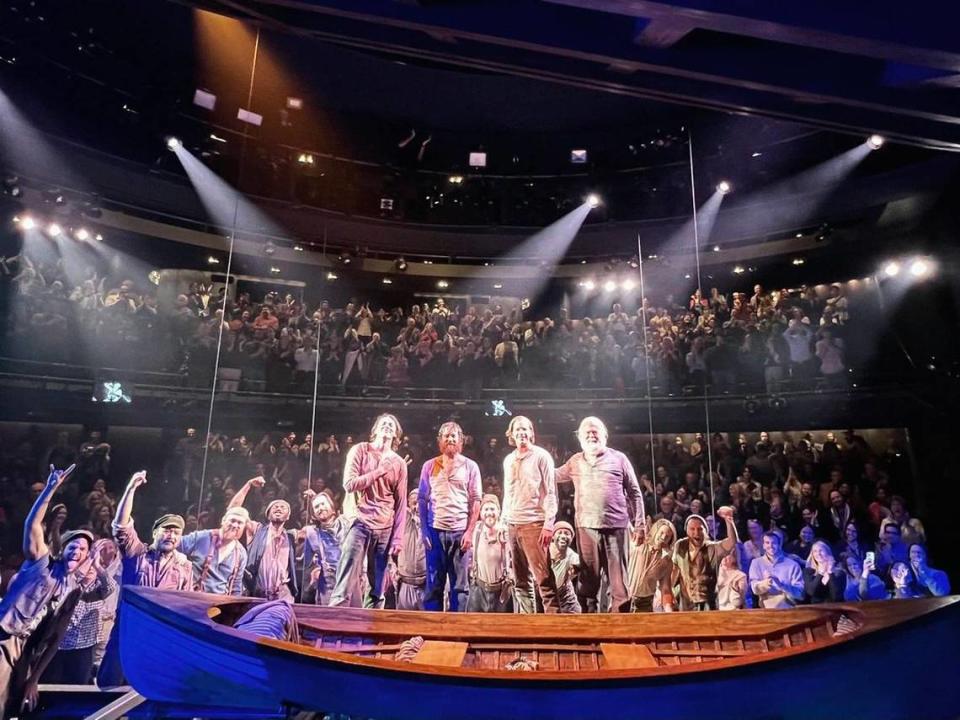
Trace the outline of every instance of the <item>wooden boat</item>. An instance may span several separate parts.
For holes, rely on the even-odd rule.
[[[906,718],[946,718],[960,715],[960,684],[955,680],[960,658],[960,597],[813,606],[790,610],[622,615],[495,615],[407,612],[295,606],[301,633],[300,644],[261,638],[235,630],[230,624],[256,601],[193,593],[174,593],[142,588],[124,588],[121,618],[121,658],[131,686],[151,700],[223,708],[270,711],[297,710],[325,711],[381,720],[488,720],[492,718],[626,720],[648,715],[663,718]],[[402,643],[418,635],[425,643],[410,663],[395,659]],[[505,668],[519,657],[532,662],[537,669],[522,672]]]

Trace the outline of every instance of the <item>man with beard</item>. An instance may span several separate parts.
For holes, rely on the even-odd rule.
[[[435,608],[425,608],[426,588],[428,580],[428,558],[425,551],[424,540],[425,536],[421,529],[419,512],[408,512],[402,547],[396,559],[397,585],[396,608],[400,610],[422,610]],[[408,494],[408,507],[417,508],[419,491],[415,489]]]
[[[672,589],[675,566],[671,556],[676,538],[676,531],[673,523],[665,519],[660,519],[654,522],[645,540],[637,543],[631,554],[629,566],[629,578],[630,608],[631,612],[653,612],[654,597],[658,588],[661,593],[661,602],[665,610],[673,611]]]
[[[706,610],[713,609],[715,602],[717,578],[721,560],[736,548],[738,537],[734,519],[734,509],[728,506],[717,509],[717,515],[726,522],[726,537],[721,541],[708,540],[707,535],[707,521],[699,515],[690,515],[685,522],[686,537],[678,541],[674,547],[673,560],[678,570],[680,593],[680,610]]]
[[[554,462],[550,453],[535,444],[535,436],[532,422],[524,416],[514,416],[509,423],[506,435],[510,444],[516,448],[503,460],[504,487],[502,522],[506,525],[513,560],[517,603],[521,613],[536,613],[536,604],[531,574],[537,584],[545,613],[555,613],[559,611],[554,577],[549,565],[547,551],[551,541],[558,506]]]
[[[243,576],[247,561],[247,551],[239,541],[249,520],[249,512],[241,506],[227,509],[221,520],[221,528],[209,530],[198,530],[183,536],[181,540],[180,549],[193,565],[193,582],[195,590],[222,595],[243,595]]]
[[[287,600],[292,602],[298,597],[298,584],[296,562],[296,532],[285,529],[285,523],[290,519],[291,509],[289,503],[282,499],[276,499],[269,503],[265,511],[266,524],[251,520],[246,523],[246,532],[249,539],[247,546],[247,561],[244,576],[244,584],[248,594],[273,600]],[[228,505],[228,510],[241,508],[251,488],[262,488],[266,482],[261,475],[247,481],[236,493]]]
[[[575,590],[574,579],[580,567],[580,557],[570,546],[574,536],[573,526],[564,521],[560,521],[555,524],[553,537],[548,552],[552,572],[557,591],[557,599],[560,613],[577,614],[582,612]]]
[[[764,532],[763,537],[763,556],[752,560],[749,570],[749,579],[751,589],[758,599],[760,606],[765,609],[792,608],[804,598],[804,585],[803,574],[799,564],[782,553],[780,536],[773,532]]]
[[[337,568],[341,554],[340,545],[346,533],[346,523],[343,516],[337,512],[334,495],[328,488],[318,493],[308,490],[303,494],[310,499],[313,523],[304,527],[302,533],[304,537],[303,572],[303,602],[325,606],[329,604],[335,581]],[[350,605],[359,605],[360,587],[355,587],[351,596],[353,600]]]
[[[146,472],[141,470],[132,475],[118,505],[112,528],[120,554],[122,570],[121,584],[182,591],[192,589],[192,566],[187,557],[177,550],[185,524],[181,516],[167,513],[154,521],[152,528],[152,544],[148,546],[140,540],[131,518],[136,491],[147,482]],[[119,659],[119,615],[111,631],[97,677],[98,684],[102,687],[120,685],[125,683]]]
[[[441,455],[425,462],[420,473],[418,506],[420,527],[426,552],[427,578],[424,609],[435,611],[443,610],[445,588],[449,577],[449,610],[455,612],[459,611],[459,597],[456,589],[464,554],[470,550],[482,493],[480,469],[476,462],[462,455],[464,438],[462,428],[455,422],[447,422],[440,427],[437,440]]]
[[[398,554],[402,546],[407,512],[407,460],[396,453],[402,439],[402,428],[394,415],[382,414],[374,421],[369,441],[355,444],[347,453],[342,484],[345,490],[344,513],[348,526],[341,548],[341,554],[330,606],[345,605],[365,558],[369,592],[363,603],[367,608],[382,607],[384,580],[389,556]]]
[[[645,514],[642,492],[632,465],[626,455],[607,446],[608,433],[604,423],[597,417],[586,417],[581,421],[577,434],[582,449],[556,471],[556,483],[572,482],[574,486],[578,546],[582,560],[579,584],[581,603],[586,612],[596,612],[598,608],[601,574],[606,576],[610,592],[612,609],[617,612],[628,611],[631,601],[626,588],[628,541],[631,524],[635,529],[633,533],[635,543],[642,542]]]
[[[7,717],[18,715],[22,707],[32,711],[37,702],[37,685],[40,677],[56,652],[77,602],[81,599],[93,601],[105,598],[108,587],[106,579],[99,571],[92,585],[84,585],[85,578],[80,577],[95,539],[89,531],[77,530],[65,533],[61,538],[62,553],[54,559],[44,538],[43,520],[52,497],[76,468],[73,464],[65,470],[57,470],[51,465],[49,477],[26,518],[22,546],[24,563],[11,581],[7,592],[0,602],[0,715]]]
[[[505,531],[500,528],[500,502],[496,495],[487,494],[482,498],[480,510],[480,523],[476,525],[473,534],[469,597],[467,607],[467,612],[512,612],[512,601],[511,560]]]

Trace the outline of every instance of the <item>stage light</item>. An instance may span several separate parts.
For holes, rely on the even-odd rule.
[[[326,279],[329,281],[334,281],[338,279],[338,277],[335,273],[331,272],[327,272]]]
[[[30,230],[36,227],[36,221],[30,216],[24,216],[19,222],[20,227],[25,230]]]
[[[62,234],[62,229],[60,225],[56,223],[51,223],[47,229],[47,233],[52,237],[57,237]]]
[[[726,195],[732,191],[732,186],[730,182],[726,180],[722,180],[717,184],[716,189],[720,194]]]
[[[585,149],[572,149],[570,152],[570,160],[571,164],[586,164],[588,161],[588,151]]]
[[[90,238],[90,233],[84,228],[79,228],[75,233],[75,238],[80,241],[85,241]]]
[[[405,272],[409,266],[403,257],[398,257],[394,262],[395,269],[399,272]]]
[[[611,280],[607,280],[603,286],[604,291],[609,292],[613,292],[617,287],[616,281]]]
[[[241,121],[258,127],[262,125],[263,116],[259,114],[243,108],[239,108],[237,115],[237,119]]]
[[[738,265],[733,268],[732,272],[735,274],[742,274],[745,272],[745,268],[741,266]]]
[[[448,179],[449,183],[457,185],[462,184],[464,179],[462,175],[451,175]]]
[[[291,96],[286,98],[286,105],[287,109],[297,110],[301,110],[303,107],[303,100],[300,98]]]
[[[275,266],[271,266],[270,268],[270,272],[274,274],[279,274],[280,272],[280,268]]]
[[[214,133],[209,134],[209,139],[217,142],[224,143],[224,144],[228,142],[227,139],[219,136]]]
[[[688,273],[687,272],[684,276],[684,278],[688,280],[691,279],[691,275]]]
[[[313,166],[315,163],[315,158],[312,154],[308,153],[300,153],[297,158],[298,163],[305,165]]]
[[[383,278],[382,279],[382,284],[387,285],[392,285],[393,283],[392,279],[388,278],[389,277],[385,277]]]
[[[931,264],[922,258],[918,258],[913,261],[910,266],[910,274],[916,277],[924,277],[930,274],[931,270]]]
[[[103,240],[103,238],[102,234],[99,234],[99,233],[95,235],[95,240],[98,241],[98,242]]]
[[[898,275],[900,271],[900,264],[894,261],[891,261],[885,265],[883,269],[883,273],[888,277],[894,277]]]
[[[805,264],[805,259],[803,258],[794,258],[791,263],[795,266],[799,266]]]
[[[182,147],[182,142],[178,138],[170,136],[166,140],[166,147],[171,151],[176,151]]]
[[[423,264],[428,265],[432,265],[433,263],[433,261],[428,259],[424,259],[426,260],[423,260]]]
[[[885,138],[878,134],[873,134],[868,138],[867,143],[871,150],[878,150],[883,146],[885,142]]]
[[[304,251],[304,247],[299,244],[294,244],[293,246],[293,250],[297,252],[302,252]]]
[[[597,208],[601,204],[601,200],[600,196],[594,193],[592,193],[587,196],[586,201],[590,208]]]
[[[220,264],[220,260],[216,257],[211,255],[212,256],[208,256],[207,260],[208,264],[213,265],[218,265]]]
[[[338,260],[341,264],[348,265],[352,262],[352,256],[348,253],[345,252],[338,255]]]
[[[713,252],[720,252],[721,249],[719,245],[715,245],[713,248]]]
[[[633,290],[636,286],[636,282],[632,279],[628,279],[622,282],[622,289],[629,291]]]
[[[592,280],[588,280],[583,283],[583,286],[586,290],[591,291],[595,289],[596,285],[594,281]]]
[[[445,280],[439,280],[437,283],[437,287],[440,289],[445,289],[449,287],[449,283]]]
[[[215,109],[217,99],[216,95],[204,90],[198,88],[195,91],[193,102],[194,105],[211,111]]]
[[[502,283],[494,283],[493,288],[497,290],[502,289],[503,287]]]

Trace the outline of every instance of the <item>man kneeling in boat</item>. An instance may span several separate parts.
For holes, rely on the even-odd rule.
[[[791,608],[804,597],[804,587],[803,574],[799,564],[782,553],[780,536],[774,532],[764,532],[763,537],[763,545],[764,555],[752,561],[749,570],[749,578],[752,591],[758,598],[760,607],[767,609],[778,609]]]
[[[573,527],[565,521],[560,521],[555,524],[553,537],[548,550],[548,555],[556,586],[560,613],[581,613],[582,611],[576,592],[574,581],[581,564],[579,555],[570,546],[573,540],[574,532]]]
[[[120,552],[122,569],[121,584],[180,591],[192,589],[192,567],[187,557],[177,550],[184,527],[184,520],[180,515],[166,514],[155,520],[152,527],[152,544],[148,546],[140,540],[131,518],[136,491],[147,482],[146,471],[139,471],[131,477],[118,505],[112,528]],[[102,687],[120,685],[124,683],[119,654],[119,615],[111,632],[97,678],[97,683]]]
[[[499,528],[500,518],[500,502],[496,495],[489,494],[482,497],[480,512],[480,521],[475,528],[472,540],[472,553],[470,571],[470,586],[467,607],[467,612],[513,612],[510,552],[505,530]]]
[[[672,592],[673,580],[676,570],[672,557],[676,536],[675,527],[669,519],[661,518],[653,523],[648,534],[644,541],[635,545],[630,556],[628,579],[628,588],[631,597],[630,608],[632,612],[653,612],[655,592],[660,589],[662,606],[668,611],[674,610]]]
[[[721,541],[707,539],[708,524],[701,515],[691,515],[686,519],[685,526],[686,537],[678,541],[674,548],[673,559],[678,571],[680,594],[680,610],[709,610],[715,607],[716,588],[720,562],[726,555],[735,550],[738,538],[736,528],[733,521],[734,509],[725,505],[717,510],[717,515],[726,522],[726,537]]]
[[[249,520],[249,512],[244,508],[228,508],[222,518],[220,528],[211,530],[199,530],[182,537],[180,548],[190,561],[194,571],[194,588],[199,591],[223,595],[243,595],[243,575],[247,562],[247,551],[239,541]]]
[[[419,514],[411,510],[408,515],[401,549],[396,559],[398,585],[397,589],[396,608],[400,610],[424,610],[428,571],[428,567]],[[419,491],[415,489],[408,494],[408,507],[417,508]]]
[[[340,545],[346,533],[346,523],[343,516],[337,512],[336,502],[333,494],[328,488],[318,493],[308,489],[304,495],[309,498],[314,522],[303,528],[304,542],[303,567],[303,602],[325,606],[329,605],[335,581],[337,568],[341,554]],[[349,605],[360,605],[359,592]]]
[[[269,503],[264,513],[267,523],[261,523],[251,519],[246,522],[247,544],[247,560],[244,576],[244,583],[247,593],[256,597],[294,601],[298,596],[298,585],[296,561],[296,551],[297,539],[295,531],[286,529],[285,524],[290,519],[291,509],[289,503],[282,499],[276,499]],[[227,510],[241,508],[251,488],[262,488],[265,484],[264,478],[259,476],[249,480],[231,499]]]

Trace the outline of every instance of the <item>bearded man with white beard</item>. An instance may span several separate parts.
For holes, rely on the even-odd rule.
[[[637,544],[643,542],[646,519],[642,494],[637,477],[630,461],[625,454],[607,446],[608,432],[600,418],[590,416],[581,421],[577,434],[582,450],[556,470],[556,483],[572,482],[574,486],[574,503],[578,546],[581,562],[578,593],[584,612],[597,612],[600,605],[599,596],[601,575],[606,574],[611,596],[611,611],[626,612],[630,610],[630,599],[626,585],[630,535]]]

